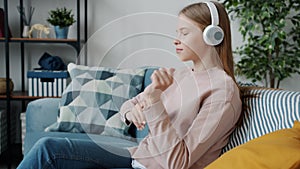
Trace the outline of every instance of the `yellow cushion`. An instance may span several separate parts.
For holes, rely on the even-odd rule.
[[[229,151],[223,154],[223,155],[206,167],[206,169],[278,169],[300,169],[300,121],[295,121],[293,128],[288,129],[284,129],[273,132],[252,140]]]

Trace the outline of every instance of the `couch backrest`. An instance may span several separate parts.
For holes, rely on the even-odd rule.
[[[147,68],[145,72],[143,85],[143,89],[145,89],[150,83],[151,85],[151,76],[154,71],[154,70],[158,69],[154,67],[150,68]]]
[[[291,128],[295,120],[300,121],[300,92],[281,90],[275,90],[263,88],[257,88],[249,91],[244,94],[256,95],[256,97],[247,98],[243,100],[249,108],[244,113],[243,117],[243,121],[241,125],[235,129],[235,131],[231,134],[229,142],[223,149],[223,153],[237,146],[253,139],[274,131],[286,128]]]

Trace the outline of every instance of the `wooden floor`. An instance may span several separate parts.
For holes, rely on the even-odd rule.
[[[0,169],[9,169],[8,163],[11,162],[10,169],[16,169],[18,165],[22,159],[23,158],[22,151],[22,145],[20,144],[13,144],[12,147],[11,156],[9,159],[9,153],[7,151],[3,152],[0,156]]]

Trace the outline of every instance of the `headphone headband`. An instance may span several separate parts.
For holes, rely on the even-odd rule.
[[[207,5],[210,11],[211,15],[211,25],[217,26],[218,24],[219,26],[219,20],[218,11],[214,3],[212,2],[205,2]]]
[[[219,44],[223,41],[224,35],[224,33],[221,27],[217,26],[219,25],[219,20],[218,11],[216,5],[212,2],[205,2],[208,7],[210,11],[211,19],[211,24],[206,27],[203,32],[203,38],[206,44],[213,46],[215,46]]]

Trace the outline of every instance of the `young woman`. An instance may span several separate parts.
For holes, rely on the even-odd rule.
[[[127,149],[105,146],[120,153],[111,153],[91,141],[74,140],[65,138],[42,138],[24,158],[18,168],[64,168],[105,168],[128,167],[154,169],[174,169],[203,168],[220,156],[221,149],[226,145],[229,136],[234,129],[240,116],[242,107],[239,89],[235,81],[231,45],[231,36],[228,16],[223,6],[216,2],[198,3],[187,6],[179,13],[177,31],[177,38],[174,42],[178,56],[183,61],[192,61],[194,67],[175,70],[164,68],[155,71],[151,77],[152,83],[139,95],[123,104],[120,113],[123,121],[128,125],[134,125],[139,129],[143,129],[147,123],[150,133],[140,142],[138,146]]]

